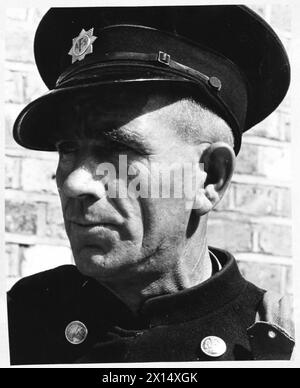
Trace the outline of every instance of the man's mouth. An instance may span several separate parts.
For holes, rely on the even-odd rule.
[[[88,228],[99,227],[116,227],[117,225],[112,223],[104,222],[86,222],[71,220],[73,221],[67,221],[71,223],[71,224],[75,224],[76,226]]]
[[[99,239],[107,239],[111,238],[111,233],[113,232],[117,232],[119,227],[115,224],[109,223],[104,223],[100,222],[96,223],[86,222],[80,222],[70,221],[69,226],[71,232],[72,230],[78,235],[87,239],[92,238],[94,241],[94,238]]]
[[[69,234],[69,238],[74,242],[72,243],[83,248],[91,247],[96,250],[100,250],[102,255],[107,252],[112,248],[113,242],[120,232],[118,229],[118,225],[114,223],[102,222],[89,222],[81,220],[73,220],[68,222],[67,233]]]
[[[95,218],[83,217],[66,217],[66,222],[69,223],[73,224],[77,226],[85,228],[100,227],[113,227],[115,228],[121,225],[120,221],[117,220],[112,217]]]

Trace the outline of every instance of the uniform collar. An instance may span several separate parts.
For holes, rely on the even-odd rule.
[[[218,310],[238,297],[245,288],[247,283],[240,273],[236,262],[233,256],[228,252],[210,247],[210,252],[216,256],[222,267],[220,271],[216,272],[212,277],[199,285],[173,294],[152,298],[146,301],[142,307],[141,313],[149,318],[154,326],[162,324],[170,324],[189,321],[194,319],[198,319]]]
[[[220,271],[216,272],[213,276],[201,284],[191,288],[171,294],[151,298],[145,301],[140,310],[138,317],[134,316],[124,304],[115,296],[109,291],[92,280],[84,283],[85,303],[90,304],[92,298],[93,309],[99,310],[99,301],[101,317],[103,317],[112,324],[129,329],[134,329],[179,323],[198,319],[218,310],[237,298],[245,288],[247,283],[240,273],[236,262],[233,256],[228,252],[218,249],[209,247],[211,255],[215,255],[222,267]]]

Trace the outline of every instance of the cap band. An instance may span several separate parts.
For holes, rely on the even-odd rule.
[[[222,85],[220,79],[214,76],[210,77],[196,70],[182,64],[172,59],[170,55],[164,52],[160,51],[157,53],[149,53],[149,54],[133,52],[119,52],[104,54],[102,61],[99,57],[97,64],[93,64],[87,65],[74,69],[73,68],[61,74],[56,83],[56,87],[65,86],[66,83],[72,82],[75,76],[77,81],[81,74],[86,79],[89,77],[85,73],[91,72],[105,66],[112,66],[115,64],[119,65],[124,61],[131,61],[122,64],[125,65],[135,64],[135,62],[141,63],[152,63],[157,65],[166,66],[170,69],[183,74],[184,76],[188,76],[192,78],[197,82],[204,82],[215,91],[221,91]]]

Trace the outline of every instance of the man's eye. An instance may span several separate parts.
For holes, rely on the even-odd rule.
[[[131,152],[136,153],[138,152],[134,147],[130,146],[127,144],[120,142],[113,142],[110,147],[112,152],[120,154],[127,154]]]
[[[131,148],[128,146],[122,143],[117,143],[113,144],[113,151],[120,153],[123,152],[127,152],[131,151]]]
[[[78,145],[76,142],[72,141],[63,141],[56,144],[57,151],[58,151],[60,155],[66,155],[71,154],[77,151],[78,149]]]

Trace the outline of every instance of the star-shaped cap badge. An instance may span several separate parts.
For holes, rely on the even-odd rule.
[[[79,61],[84,59],[87,54],[91,54],[93,51],[93,43],[97,38],[97,37],[93,35],[94,28],[89,29],[91,30],[85,31],[83,28],[79,35],[72,40],[72,47],[68,53],[68,54],[72,56],[72,64],[78,60]]]

